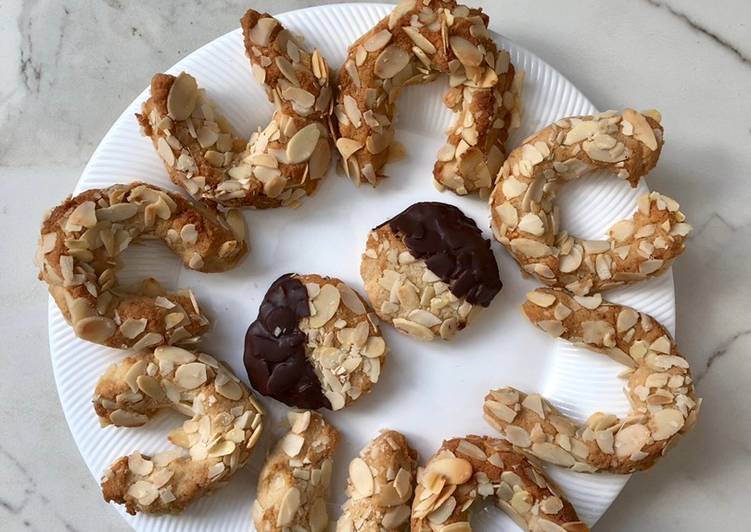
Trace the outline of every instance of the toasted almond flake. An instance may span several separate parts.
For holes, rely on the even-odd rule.
[[[259,46],[264,47],[269,44],[269,39],[271,34],[278,24],[278,22],[273,18],[269,17],[259,18],[256,25],[251,28],[249,34],[250,40],[255,44]]]
[[[317,123],[311,123],[298,131],[288,142],[286,149],[286,154],[289,164],[295,164],[300,163],[309,159],[316,147],[321,134]]]
[[[194,110],[198,96],[198,87],[195,78],[182,71],[175,79],[171,87],[167,97],[167,109],[171,118],[178,121],[185,120],[190,117]],[[172,159],[173,162],[169,164],[174,165],[174,155]]]
[[[141,375],[137,377],[136,381],[138,389],[145,394],[155,400],[164,400],[165,395],[157,380],[153,377],[148,375]]]
[[[407,319],[401,318],[395,318],[393,321],[393,325],[398,329],[420,340],[427,341],[433,340],[434,336],[433,332],[428,327]]]
[[[175,371],[174,383],[186,390],[191,390],[196,388],[206,382],[207,378],[206,368],[205,364],[198,362],[193,362],[180,365]]]
[[[425,475],[431,474],[444,476],[449,484],[460,485],[466,482],[472,476],[473,470],[471,463],[465,459],[459,458],[442,458],[433,460],[426,465]]]
[[[363,147],[363,144],[357,141],[347,138],[344,137],[337,139],[336,144],[337,148],[342,156],[344,160],[349,159],[352,155]]]
[[[655,413],[649,423],[654,440],[659,441],[666,440],[675,434],[683,427],[685,420],[680,411],[676,409],[664,409]]]
[[[651,150],[656,150],[658,146],[654,131],[653,130],[644,116],[633,109],[625,109],[623,113],[623,119],[629,121],[633,126],[633,137],[641,142]]]
[[[326,284],[321,287],[317,296],[311,300],[311,304],[316,308],[316,314],[309,318],[309,323],[311,328],[317,328],[321,327],[333,317],[339,307],[341,299],[339,290],[333,285]]]
[[[568,254],[565,254],[560,257],[559,268],[562,273],[570,273],[576,271],[580,266],[582,264],[583,256],[582,248],[578,245],[574,245]]]
[[[282,440],[280,444],[282,449],[288,456],[293,457],[297,456],[300,452],[303,446],[305,441],[303,437],[297,434],[289,433]]]
[[[216,392],[226,398],[233,401],[239,401],[242,397],[243,393],[241,385],[233,380],[229,380],[220,385],[215,385]]]
[[[598,130],[598,120],[582,120],[572,127],[566,134],[563,144],[566,145],[572,145],[594,136]]]
[[[614,448],[616,456],[620,458],[629,457],[635,453],[639,452],[648,442],[650,437],[649,429],[643,425],[639,424],[634,424],[623,428],[615,434]]]
[[[148,417],[142,414],[131,412],[121,409],[117,409],[109,414],[109,421],[116,426],[123,427],[135,427],[144,425],[148,421]]]
[[[384,515],[382,520],[381,525],[388,530],[395,530],[400,526],[406,523],[410,515],[410,507],[406,505],[401,505],[387,511]]]
[[[480,66],[484,58],[483,55],[477,47],[465,38],[458,36],[453,36],[449,38],[449,43],[452,50],[461,63],[467,66],[476,67]]]
[[[115,334],[116,326],[113,320],[103,317],[87,317],[80,320],[74,324],[76,335],[83,339],[96,343],[104,343]]]
[[[301,503],[301,495],[299,490],[295,487],[290,487],[283,495],[278,512],[276,524],[277,527],[285,527],[289,525],[293,522],[295,515],[300,507]]]
[[[196,360],[196,355],[191,352],[184,349],[172,346],[159,346],[154,351],[155,357],[160,361],[168,361],[177,364],[186,364],[195,360]]]
[[[149,460],[144,459],[142,455],[138,452],[135,452],[128,456],[128,466],[131,472],[140,476],[145,476],[150,475],[154,468],[154,464]]]
[[[129,318],[120,325],[119,330],[122,335],[129,339],[134,339],[144,331],[146,327],[148,320],[145,318],[137,319]]]
[[[527,292],[527,299],[531,302],[538,306],[545,308],[549,307],[557,301],[555,295],[544,292],[538,291]]]
[[[507,178],[503,180],[502,187],[502,191],[504,195],[507,199],[512,199],[519,196],[526,191],[528,186],[525,182],[519,180],[514,176],[512,175]]]
[[[565,450],[553,444],[545,442],[541,443],[534,443],[531,448],[531,452],[536,456],[545,461],[565,467],[572,467],[576,460]]]
[[[601,294],[595,294],[592,296],[574,296],[575,301],[576,301],[586,309],[593,310],[599,307],[602,303],[602,298]]]
[[[422,309],[415,309],[409,313],[408,318],[413,321],[428,328],[433,327],[442,323],[442,320],[430,312]]]
[[[356,492],[358,497],[368,497],[374,493],[374,480],[369,467],[365,461],[361,458],[358,457],[350,462],[349,469],[349,477]]]
[[[545,228],[543,220],[538,215],[530,213],[526,213],[521,219],[518,224],[518,229],[536,236],[541,236],[545,232]]]
[[[343,283],[340,283],[336,286],[340,293],[342,303],[351,311],[357,315],[361,315],[366,313],[366,308],[361,300],[354,290]]]
[[[377,51],[384,47],[391,40],[392,36],[391,32],[385,29],[384,29],[371,35],[363,44],[363,48],[368,52],[372,53]]]
[[[305,411],[301,412],[288,412],[288,418],[291,427],[291,431],[296,434],[302,434],[309,426],[311,418],[311,411]]]
[[[326,139],[320,138],[314,151],[310,157],[309,162],[309,175],[311,180],[317,180],[322,178],[326,173],[330,165],[331,153],[329,143]]]
[[[392,45],[385,48],[379,55],[376,60],[374,68],[374,72],[380,79],[391,79],[403,69],[406,67],[409,62],[410,57],[408,53],[395,45]]]
[[[412,27],[408,26],[404,26],[402,29],[419,48],[424,52],[428,54],[433,54],[437,51],[435,47],[430,40],[421,34],[417,28]]]
[[[535,240],[524,238],[516,238],[510,241],[511,248],[514,253],[520,253],[526,257],[535,258],[545,257],[552,253],[551,249],[543,243]]]
[[[292,86],[284,89],[282,93],[284,98],[292,101],[303,108],[312,108],[315,103],[316,98],[313,94],[301,88]]]
[[[77,206],[70,215],[68,219],[68,223],[88,228],[92,228],[97,224],[96,205],[93,201],[85,201]]]
[[[343,98],[343,104],[345,112],[347,116],[352,123],[355,128],[359,128],[362,124],[362,113],[359,108],[356,100],[350,95],[345,95]]]

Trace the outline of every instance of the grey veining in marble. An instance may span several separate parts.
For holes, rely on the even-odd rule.
[[[555,0],[524,2],[471,0],[490,13],[492,27],[537,53],[569,78],[600,108],[659,108],[663,114],[667,143],[658,167],[649,178],[650,186],[678,200],[696,229],[683,256],[676,263],[678,341],[694,369],[704,404],[698,427],[652,471],[634,476],[596,530],[740,530],[747,522],[744,512],[751,476],[751,410],[744,403],[751,385],[751,272],[751,3],[746,0],[656,0],[559,2]],[[250,6],[275,13],[322,2],[283,0],[204,2],[165,0],[160,2],[104,1],[0,0],[0,247],[0,527],[4,530],[75,531],[127,529],[115,512],[104,503],[69,434],[56,394],[46,340],[46,294],[31,266],[38,222],[44,210],[69,192],[97,143],[125,106],[142,90],[154,72],[164,70],[189,52],[238,25],[238,17]]]

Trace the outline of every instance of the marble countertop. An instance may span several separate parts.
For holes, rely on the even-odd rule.
[[[532,50],[574,82],[600,108],[660,108],[668,142],[650,182],[658,190],[679,200],[695,229],[684,256],[674,266],[677,295],[677,338],[693,368],[704,405],[699,426],[650,473],[635,475],[595,530],[738,530],[751,476],[751,411],[741,399],[751,385],[751,284],[747,277],[751,251],[751,4],[746,0],[636,0],[628,2],[586,0],[573,5],[553,0],[526,2],[474,1],[489,13],[493,28]],[[162,71],[199,46],[237,26],[240,14],[250,6],[275,13],[324,2],[285,0],[202,2],[167,0],[161,2],[10,0],[1,3],[0,36],[0,226],[6,238],[0,240],[0,331],[3,344],[0,360],[0,520],[3,530],[128,530],[114,510],[102,503],[99,490],[74,445],[57,398],[47,346],[46,292],[31,266],[39,220],[44,210],[69,193],[99,140],[127,104],[143,89],[153,72]]]

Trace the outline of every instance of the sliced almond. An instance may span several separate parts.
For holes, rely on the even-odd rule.
[[[391,79],[409,64],[410,57],[408,53],[395,45],[390,45],[381,52],[376,60],[374,69],[375,75],[382,79]]]
[[[468,481],[474,472],[470,462],[461,458],[442,458],[429,462],[426,468],[425,474],[430,473],[443,476],[451,484],[460,485]]]
[[[349,469],[349,477],[356,492],[359,497],[368,497],[374,493],[374,480],[369,467],[365,461],[361,458],[358,457],[350,462]]]
[[[288,142],[286,149],[286,153],[289,164],[296,164],[308,160],[312,154],[316,147],[321,134],[317,123],[311,123],[298,131]]]
[[[195,108],[198,95],[198,87],[195,78],[182,71],[175,79],[168,94],[167,101],[167,109],[170,116],[175,120],[184,120],[191,116]]]
[[[332,318],[336,312],[339,306],[341,298],[339,290],[333,285],[326,284],[321,287],[319,294],[311,301],[316,310],[316,314],[309,318],[309,323],[311,328],[320,328]]]

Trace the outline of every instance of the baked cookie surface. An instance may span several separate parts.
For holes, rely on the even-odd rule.
[[[331,152],[330,117],[333,105],[329,67],[318,51],[309,52],[301,41],[269,14],[249,10],[241,20],[245,49],[254,78],[264,89],[274,109],[271,121],[246,139],[239,136],[190,74],[184,72],[176,76],[159,73],[152,78],[150,96],[137,116],[145,136],[150,137],[173,182],[197,198],[227,206],[265,209],[283,206],[296,207],[305,197],[313,194],[330,166]]]
[[[66,200],[52,210],[42,223],[36,261],[40,280],[44,280],[62,313],[79,338],[110,347],[141,349],[163,344],[178,344],[194,341],[208,328],[209,320],[201,310],[192,292],[186,289],[168,293],[154,279],[146,279],[139,288],[128,290],[119,283],[117,273],[122,267],[121,254],[130,245],[149,238],[161,240],[179,257],[187,268],[203,272],[222,272],[235,267],[247,252],[244,221],[237,211],[225,213],[190,200],[181,195],[150,184],[135,182],[101,189],[90,189]]]
[[[658,112],[639,113],[631,108],[619,113],[610,111],[596,115],[561,119],[525,139],[520,147],[513,150],[502,167],[490,197],[492,231],[496,239],[503,244],[524,271],[547,285],[564,288],[580,296],[642,281],[662,274],[684,250],[686,238],[691,229],[675,200],[655,192],[643,195],[632,218],[619,221],[610,228],[606,238],[601,240],[585,240],[570,234],[561,227],[559,209],[555,201],[557,192],[565,183],[598,170],[606,170],[635,187],[644,176],[656,166],[663,144],[663,130]]]
[[[258,318],[250,326],[246,334],[244,360],[252,386],[258,391],[291,406],[310,409],[326,408],[337,410],[349,405],[371,390],[378,381],[387,355],[387,346],[379,331],[377,318],[363,298],[339,279],[312,275],[286,274],[273,283],[260,306]]]
[[[395,326],[398,330],[421,340],[429,341],[437,337],[448,340],[467,325],[476,312],[489,305],[502,286],[496,261],[490,246],[473,220],[467,217],[456,207],[444,203],[425,202],[415,204],[370,232],[361,261],[360,270],[367,294],[379,317]]]
[[[457,438],[444,441],[441,447],[429,460],[425,467],[419,470],[411,517],[411,532],[471,532],[470,515],[473,504],[478,498],[492,497],[495,504],[506,513],[524,530],[532,532],[588,532],[588,528],[578,517],[573,507],[543,470],[502,439],[470,435],[463,438]]]
[[[359,532],[404,531],[408,530],[411,503],[417,463],[417,453],[410,446],[405,436],[396,431],[386,430],[369,443],[349,465],[349,473],[346,491],[348,498],[342,508],[342,514],[337,523],[336,532]]]
[[[172,346],[160,346],[154,350],[137,353],[110,367],[97,383],[93,401],[95,411],[102,426],[133,427],[142,426],[164,409],[172,409],[191,418],[170,433],[169,440],[177,447],[154,455],[141,454],[138,450],[116,460],[104,473],[101,485],[105,501],[123,504],[129,513],[163,514],[180,512],[200,497],[226,484],[237,471],[245,465],[263,430],[264,411],[248,389],[227,367],[209,355]]]
[[[384,176],[384,167],[389,159],[395,132],[396,103],[402,90],[410,85],[432,82],[440,73],[449,75],[450,88],[444,97],[444,104],[456,113],[445,144],[440,150],[432,173],[439,189],[448,188],[459,194],[479,193],[486,194],[506,155],[504,145],[510,130],[520,124],[520,94],[523,76],[515,70],[506,51],[498,49],[487,28],[489,19],[480,9],[470,8],[451,0],[402,0],[389,15],[351,45],[340,73],[337,101],[335,109],[339,130],[336,145],[343,159],[345,172],[357,184],[366,182],[375,186]]]
[[[315,411],[289,412],[288,419],[291,429],[275,446],[267,458],[259,477],[256,498],[252,505],[251,511],[256,532],[283,532],[292,531],[323,532],[327,530],[329,519],[326,502],[330,487],[334,453],[338,444],[339,432]]]

